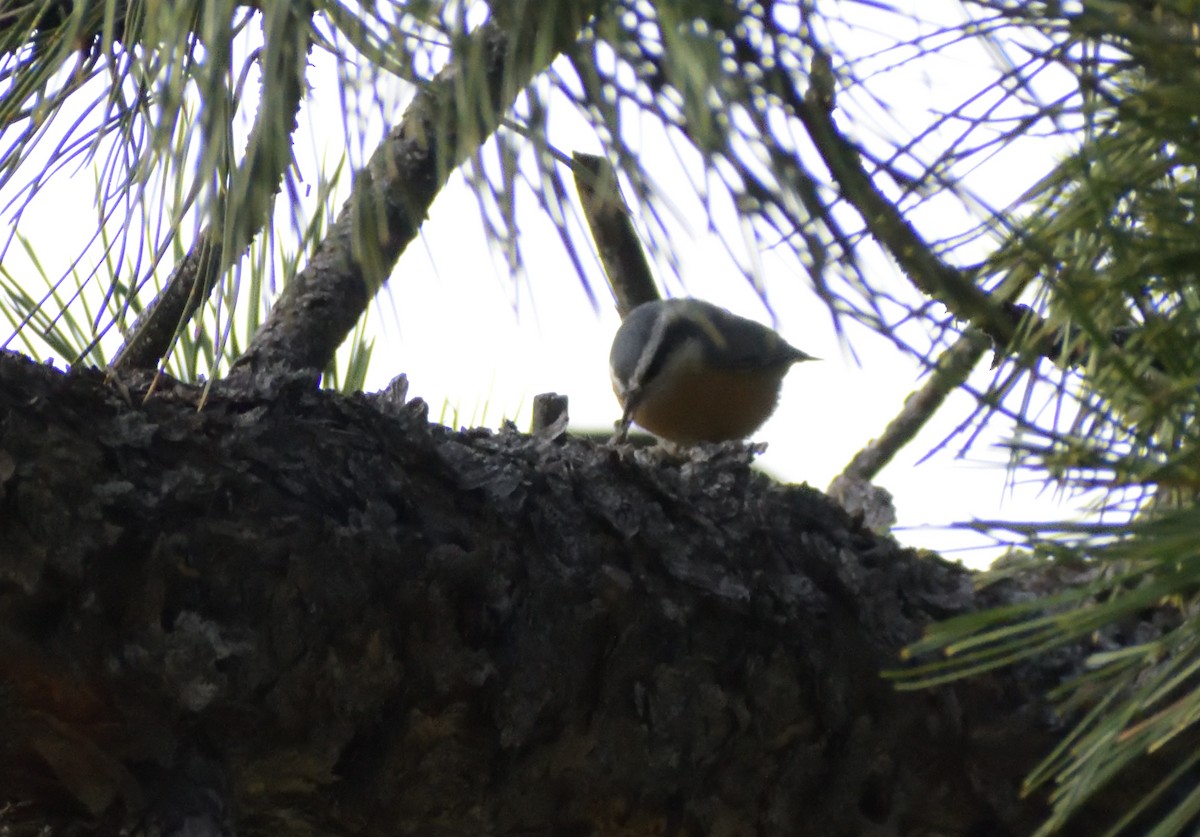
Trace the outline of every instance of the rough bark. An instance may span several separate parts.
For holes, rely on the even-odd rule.
[[[931,692],[897,693],[878,674],[929,621],[981,605],[969,572],[934,556],[917,554],[866,531],[813,488],[775,484],[752,469],[744,447],[714,448],[683,462],[573,439],[447,429],[428,423],[422,402],[317,392],[305,378],[268,394],[218,382],[201,412],[192,388],[162,386],[144,402],[145,381],[108,382],[98,373],[63,373],[11,356],[0,356],[0,788],[12,804],[0,812],[5,833],[113,833],[125,826],[162,834],[595,834],[966,835],[1027,833],[1041,810],[1015,793],[1021,776],[1061,729],[1038,695],[1080,664],[1080,651]],[[1025,593],[1014,587],[987,592],[992,603]]]

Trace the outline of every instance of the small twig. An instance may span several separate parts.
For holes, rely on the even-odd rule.
[[[534,398],[533,403],[530,434],[540,438],[553,439],[560,437],[566,430],[569,420],[568,397],[554,392],[540,393]]]

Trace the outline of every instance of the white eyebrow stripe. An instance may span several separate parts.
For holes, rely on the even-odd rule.
[[[668,326],[672,324],[676,317],[671,307],[664,305],[656,318],[650,337],[646,342],[629,381],[629,391],[633,392],[641,389],[644,383],[644,377],[655,359],[662,345]]]

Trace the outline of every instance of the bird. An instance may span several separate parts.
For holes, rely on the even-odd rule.
[[[632,422],[671,444],[684,446],[744,439],[759,429],[775,410],[784,377],[794,363],[818,359],[792,346],[774,330],[696,297],[646,301],[627,313],[613,339],[610,355],[610,371],[615,395],[624,411],[615,437],[622,440]]]

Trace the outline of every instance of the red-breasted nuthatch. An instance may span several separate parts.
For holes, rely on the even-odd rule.
[[[680,445],[743,439],[758,429],[775,410],[783,378],[794,362],[816,359],[790,345],[774,330],[707,302],[688,298],[651,301],[641,304],[626,315],[614,338],[610,354],[610,369],[614,391],[624,410],[619,432],[623,434],[631,420],[658,437]]]

